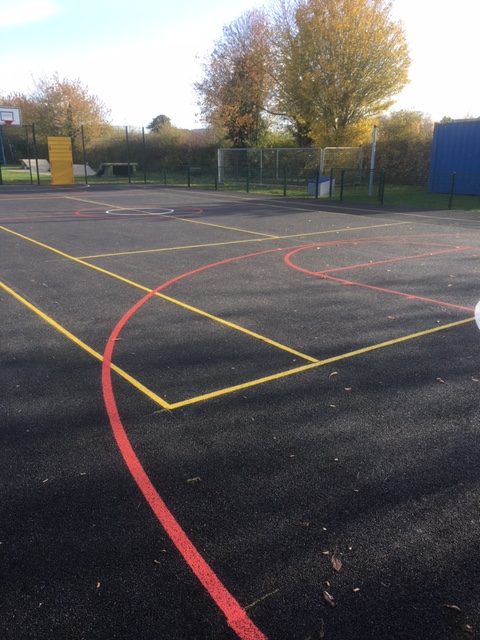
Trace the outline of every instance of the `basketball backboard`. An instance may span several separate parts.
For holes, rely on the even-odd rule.
[[[0,106],[0,125],[8,125],[21,126],[21,118],[20,109],[15,107],[4,106]]]

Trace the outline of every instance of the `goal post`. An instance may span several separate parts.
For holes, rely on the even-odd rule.
[[[361,169],[363,162],[363,148],[358,146],[340,147],[280,147],[221,148],[217,149],[217,177],[219,185],[229,181],[237,182],[247,180],[261,184],[276,184],[286,179],[299,183],[314,179],[317,174],[326,175],[333,169]]]

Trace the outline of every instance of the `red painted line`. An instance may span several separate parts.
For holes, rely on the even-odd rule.
[[[292,257],[296,254],[306,249],[306,247],[299,247],[289,252],[284,258],[285,263],[291,268],[298,271],[312,276],[331,281],[347,286],[353,286],[391,295],[399,296],[407,299],[456,309],[470,313],[473,312],[473,307],[467,307],[439,300],[403,292],[393,289],[375,286],[364,283],[358,281],[348,280],[328,275],[324,272],[317,272],[298,266],[292,262]]]
[[[323,275],[346,270],[353,270],[371,267],[372,266],[378,266],[392,263],[431,257],[451,253],[472,250],[472,247],[454,247],[456,248],[447,249],[431,252],[406,256],[402,256],[394,258],[377,261],[373,261],[366,263],[362,263],[338,267],[317,272],[317,275]]]
[[[102,383],[104,399],[115,440],[130,473],[160,523],[163,527],[175,546],[198,579],[225,616],[228,624],[242,640],[265,640],[266,636],[260,631],[248,617],[245,611],[225,587],[197,550],[154,487],[131,445],[120,417],[113,392],[110,368],[113,346],[113,341],[119,332],[118,324],[116,330],[112,334],[105,350],[102,366]]]
[[[247,615],[245,610],[223,584],[210,566],[198,551],[159,494],[142,465],[130,442],[119,413],[113,388],[111,373],[111,366],[114,348],[122,330],[134,314],[157,293],[186,278],[200,273],[208,269],[235,262],[248,258],[277,252],[290,251],[284,260],[290,267],[318,277],[339,281],[343,284],[353,284],[381,290],[380,288],[346,281],[325,275],[319,276],[315,273],[298,267],[291,262],[291,257],[300,251],[315,247],[359,243],[358,239],[345,241],[332,241],[298,246],[293,249],[287,247],[264,250],[218,261],[179,275],[167,281],[144,296],[124,314],[116,324],[107,341],[103,355],[102,370],[102,387],[104,400],[115,441],[131,475],[157,519],[189,567],[225,617],[228,624],[241,640],[268,640]],[[398,292],[396,293],[412,299],[422,299]],[[446,305],[467,310],[471,310],[455,305]],[[367,242],[360,239],[360,243]],[[439,305],[439,301],[432,301]]]
[[[225,617],[228,624],[241,640],[268,640],[250,619],[243,608],[223,584],[212,569],[200,554],[157,491],[144,469],[130,442],[120,417],[113,389],[111,373],[111,365],[114,347],[123,328],[133,315],[149,300],[157,293],[167,288],[176,282],[211,268],[255,256],[276,252],[284,250],[276,248],[265,250],[227,259],[210,264],[172,278],[147,294],[128,310],[119,320],[109,337],[103,354],[102,371],[102,386],[104,401],[115,440],[128,469],[137,485],[156,517],[179,552],[193,572]]]
[[[5,218],[0,218],[0,223],[6,223],[20,221],[33,221],[31,222],[40,221],[65,220],[70,218],[65,217],[70,214],[60,213],[54,214],[44,213],[46,214],[22,215],[18,216],[13,214],[13,217]]]

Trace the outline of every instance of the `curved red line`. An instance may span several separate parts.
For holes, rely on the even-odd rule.
[[[102,369],[102,391],[114,438],[131,475],[153,512],[176,548],[225,617],[228,624],[241,640],[268,640],[265,636],[248,617],[245,611],[223,584],[193,544],[155,488],[134,450],[130,442],[120,417],[113,389],[111,366],[114,348],[121,331],[132,316],[149,300],[156,294],[183,279],[197,274],[205,270],[252,257],[277,252],[290,250],[286,247],[265,250],[225,259],[176,276],[148,293],[127,311],[116,324],[107,341],[103,356]],[[293,268],[314,275],[318,275],[298,267],[291,262],[291,256],[302,250],[318,246],[328,246],[342,244],[351,244],[359,240],[346,240],[303,245],[292,250],[284,258],[287,264]]]
[[[472,249],[469,247],[453,247],[455,248],[446,249],[420,254],[416,254],[375,261],[364,263],[360,263],[331,268],[316,273],[321,274],[330,274],[336,272],[348,270],[355,270],[400,262],[410,261],[425,258],[435,257],[435,256],[464,251]]]
[[[296,265],[292,260],[292,256],[309,247],[297,247],[284,256],[284,262],[291,268],[302,273],[341,284],[347,286],[354,286],[401,297],[411,300],[457,309],[468,313],[473,312],[473,308],[455,304],[444,301],[402,292],[398,290],[371,285],[357,281],[350,280],[328,275],[328,272],[319,272],[310,270]]]
[[[223,584],[212,569],[197,550],[166,504],[160,496],[143,467],[130,442],[120,417],[113,389],[111,373],[111,365],[114,347],[122,330],[131,317],[149,300],[157,293],[165,289],[174,283],[208,269],[251,257],[283,250],[276,248],[227,259],[203,266],[175,277],[164,283],[144,296],[120,318],[109,337],[103,354],[102,371],[102,386],[104,401],[115,440],[127,467],[138,487],[158,520],[183,558],[224,615],[228,624],[241,640],[268,640],[265,636],[248,617],[245,611]]]

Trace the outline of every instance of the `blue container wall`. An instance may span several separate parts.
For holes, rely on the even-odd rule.
[[[433,139],[429,181],[429,188],[430,192],[449,193],[452,187],[452,173],[456,172],[455,181],[455,193],[473,195],[480,195],[480,120],[453,121],[448,123],[435,124]]]

